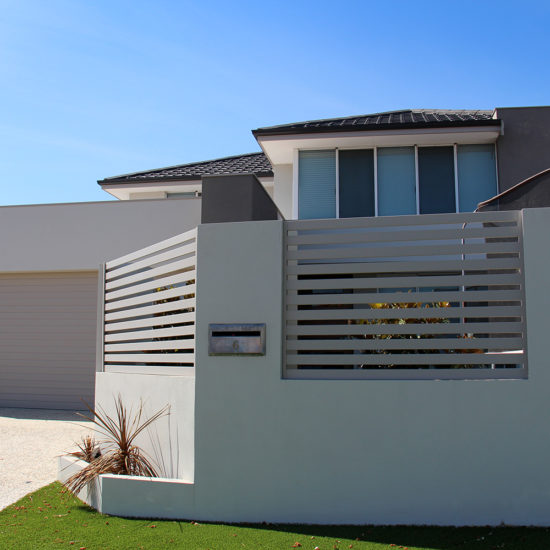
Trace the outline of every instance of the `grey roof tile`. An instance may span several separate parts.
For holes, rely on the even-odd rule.
[[[450,110],[428,109],[409,109],[364,115],[307,121],[254,129],[253,134],[257,137],[265,135],[277,135],[322,132],[347,131],[364,131],[385,129],[443,127],[485,125],[500,125],[500,120],[493,118],[493,111],[481,110]]]
[[[100,185],[115,183],[133,183],[177,180],[181,181],[190,180],[197,180],[206,175],[234,175],[254,173],[258,177],[264,177],[273,176],[271,164],[263,152],[247,154],[179,165],[111,177],[98,181]]]

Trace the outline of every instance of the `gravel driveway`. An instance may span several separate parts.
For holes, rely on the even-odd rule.
[[[82,421],[74,412],[36,409],[22,409],[0,408],[0,510],[18,500],[26,494],[50,483],[57,478],[57,457],[67,451],[75,450],[74,442],[79,441],[81,436],[91,432],[90,423]]]

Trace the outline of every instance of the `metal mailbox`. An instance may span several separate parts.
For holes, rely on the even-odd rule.
[[[266,327],[265,323],[260,323],[234,324],[209,324],[208,351],[209,355],[214,356],[220,355],[235,356],[258,356],[265,355],[265,343]]]

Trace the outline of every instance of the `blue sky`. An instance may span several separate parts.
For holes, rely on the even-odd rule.
[[[0,205],[105,200],[110,198],[96,183],[98,179],[123,173],[259,150],[249,130],[257,127],[303,120],[409,108],[483,108],[550,104],[550,72],[548,35],[550,3],[529,1],[352,1],[168,1],[0,0]]]

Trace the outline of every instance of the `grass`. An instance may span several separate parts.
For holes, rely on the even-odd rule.
[[[59,483],[53,483],[0,512],[0,548],[4,550],[49,549],[126,550],[134,549],[159,550],[174,548],[189,550],[205,550],[260,549],[281,550],[299,547],[305,550],[312,550],[317,547],[321,550],[349,549],[360,550],[404,549],[413,550],[487,550],[491,549],[532,550],[550,548],[550,530],[545,528],[523,528],[501,527],[497,528],[403,527],[282,525],[269,524],[241,525],[199,523],[191,521],[156,521],[118,518],[99,514],[66,492]]]

